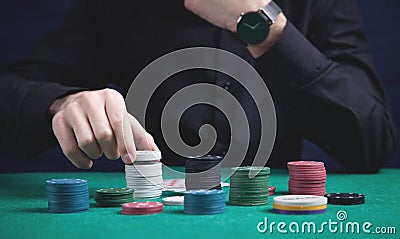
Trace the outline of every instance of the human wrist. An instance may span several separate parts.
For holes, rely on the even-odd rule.
[[[267,38],[262,42],[258,44],[254,45],[248,45],[248,49],[252,56],[256,59],[260,57],[265,53],[276,43],[283,32],[287,24],[287,19],[283,13],[281,12],[277,17],[275,21],[270,27],[270,32]]]

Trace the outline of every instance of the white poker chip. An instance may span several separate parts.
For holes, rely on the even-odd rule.
[[[277,196],[273,198],[273,203],[276,204],[284,206],[315,206],[326,205],[327,203],[327,198],[323,196],[302,195],[287,195],[283,196]]]
[[[163,202],[165,205],[174,206],[180,206],[184,205],[184,196],[171,196],[173,197],[169,197],[163,198]]]
[[[136,161],[134,162],[138,162],[155,161],[160,161],[162,157],[160,151],[136,151]]]
[[[136,160],[133,165],[125,165],[125,173],[127,188],[131,188],[134,189],[134,199],[148,199],[157,198],[161,196],[163,188],[162,167],[162,163],[160,162],[161,156],[161,152],[157,151],[137,151],[136,154],[137,155]]]

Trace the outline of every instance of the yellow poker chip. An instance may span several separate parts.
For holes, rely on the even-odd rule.
[[[322,210],[327,208],[327,205],[313,206],[289,206],[281,205],[274,203],[273,204],[273,208],[275,209],[289,211],[307,211],[318,210]]]

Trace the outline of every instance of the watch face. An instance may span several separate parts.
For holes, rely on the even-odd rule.
[[[238,21],[237,26],[237,31],[240,39],[250,44],[258,44],[264,41],[267,37],[269,33],[269,27],[268,20],[261,15],[260,13],[255,12],[252,12],[242,15]]]

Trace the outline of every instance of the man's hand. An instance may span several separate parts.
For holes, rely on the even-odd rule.
[[[241,13],[254,12],[258,11],[262,7],[268,4],[272,0],[185,0],[184,4],[186,8],[212,24],[221,28],[227,29],[233,32],[237,32],[236,26],[237,20]],[[248,49],[254,58],[258,58],[274,45],[285,28],[287,20],[282,12],[271,27],[269,35],[265,41],[257,45],[249,45]]]
[[[94,91],[84,91],[70,95],[57,100],[50,106],[49,111],[53,115],[52,124],[53,131],[66,157],[77,167],[86,169],[91,168],[93,163],[91,159],[96,159],[100,157],[104,154],[108,159],[116,159],[121,156],[124,163],[132,163],[135,159],[136,146],[142,150],[158,150],[153,138],[139,123],[134,117],[127,112],[123,98],[117,91],[109,89]]]

